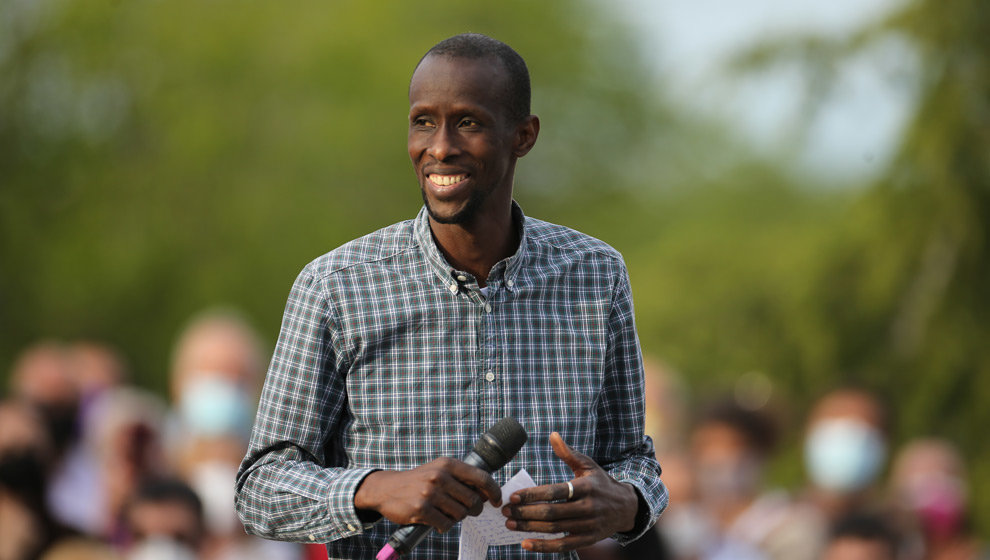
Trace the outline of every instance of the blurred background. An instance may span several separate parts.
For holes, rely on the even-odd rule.
[[[240,454],[289,288],[298,271],[312,258],[370,231],[413,216],[422,203],[405,149],[408,80],[418,59],[437,40],[464,31],[487,33],[512,45],[528,62],[533,80],[533,109],[543,123],[537,147],[520,162],[515,194],[527,214],[589,232],[625,254],[634,290],[640,341],[650,369],[648,426],[675,493],[671,511],[701,511],[714,534],[696,517],[678,521],[701,536],[687,543],[659,533],[674,558],[718,558],[698,543],[718,542],[732,530],[749,499],[709,505],[699,468],[713,448],[740,441],[750,460],[749,493],[781,489],[789,507],[812,506],[830,529],[819,531],[819,542],[841,534],[846,513],[862,513],[833,494],[868,494],[884,509],[914,511],[911,522],[884,518],[898,528],[903,554],[930,557],[950,540],[977,542],[990,536],[990,448],[982,431],[990,423],[990,12],[977,0],[834,0],[820,5],[782,0],[505,1],[497,3],[0,0],[0,508],[28,504],[36,523],[20,534],[93,536],[131,555],[143,535],[137,506],[163,497],[209,513],[189,539],[196,555],[248,555],[234,541],[222,511],[227,496],[206,496]],[[816,480],[811,440],[863,441],[859,486]],[[945,484],[924,480],[922,487],[952,488],[931,499],[945,506],[931,519],[895,473],[899,454],[919,446]],[[27,458],[44,465],[44,488],[3,505]],[[267,558],[300,550],[239,544]],[[757,423],[732,414],[759,414],[774,430],[737,430]],[[709,435],[711,423],[735,428],[738,441]],[[859,418],[815,432],[819,417]],[[753,553],[775,557],[748,529]],[[50,442],[27,445],[40,425]],[[89,488],[90,498],[72,497],[72,489]]]

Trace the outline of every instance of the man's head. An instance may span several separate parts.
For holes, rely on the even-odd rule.
[[[446,39],[433,46],[422,58],[417,66],[417,69],[428,57],[435,56],[473,60],[492,59],[499,61],[506,72],[507,81],[498,93],[506,107],[509,118],[518,123],[530,114],[531,90],[529,71],[523,58],[507,44],[487,36],[475,33],[464,33]]]
[[[408,150],[419,180],[424,200],[434,223],[474,225],[493,219],[503,219],[509,215],[515,162],[532,148],[539,131],[539,120],[529,113],[529,76],[522,58],[505,44],[482,35],[468,34],[447,39],[435,46],[421,59],[410,81],[409,96],[410,104]]]

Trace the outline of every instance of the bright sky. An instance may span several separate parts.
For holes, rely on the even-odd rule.
[[[827,2],[784,0],[618,0],[617,5],[640,35],[644,48],[677,102],[702,113],[725,116],[745,138],[769,153],[782,153],[783,147],[793,145],[792,123],[801,110],[802,75],[793,68],[780,68],[743,80],[730,80],[718,69],[734,52],[767,39],[810,34],[831,36],[847,34],[880,18],[906,0],[831,0]],[[811,125],[807,143],[793,155],[798,169],[843,180],[863,179],[880,170],[894,149],[914,99],[913,75],[917,64],[908,45],[893,39],[881,42],[841,68],[835,90]]]

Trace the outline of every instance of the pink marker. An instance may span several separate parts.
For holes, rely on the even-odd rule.
[[[390,544],[386,544],[379,552],[376,556],[376,560],[395,560],[399,558],[399,554],[395,550]]]

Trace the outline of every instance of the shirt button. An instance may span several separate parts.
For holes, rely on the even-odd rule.
[[[467,277],[463,275],[459,275],[456,277],[458,281],[464,282],[467,281]]]
[[[310,534],[309,536],[308,534],[308,539],[311,541],[315,541],[316,539],[314,535]]]
[[[507,280],[506,283],[508,287],[512,287],[514,283],[512,280]]]
[[[352,524],[348,524],[346,528],[350,531],[355,531],[358,529]]]
[[[490,371],[485,374],[485,379],[490,382],[494,381],[495,377],[495,374],[491,371]]]
[[[449,290],[453,293],[457,293],[458,289],[457,285],[456,284],[452,284],[449,286]]]
[[[492,311],[492,307],[490,304],[486,304],[485,307],[486,312],[490,312],[489,313]]]

